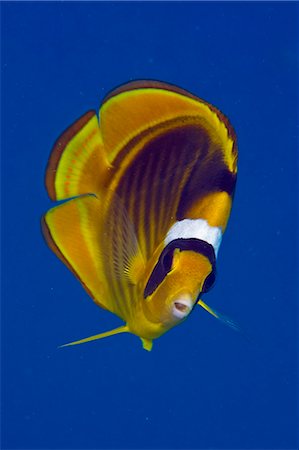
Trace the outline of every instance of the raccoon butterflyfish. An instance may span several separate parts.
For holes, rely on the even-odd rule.
[[[51,199],[55,201],[69,200],[48,211],[42,219],[43,233],[50,248],[76,276],[97,305],[117,315],[125,324],[113,330],[76,341],[66,345],[78,344],[125,332],[129,332],[141,338],[144,349],[151,350],[152,341],[183,321],[198,303],[215,317],[220,316],[201,300],[201,296],[211,288],[215,280],[217,255],[230,213],[237,175],[237,149],[235,133],[227,118],[215,107],[179,87],[156,81],[134,81],[121,86],[107,95],[101,105],[99,119],[95,111],[88,111],[58,138],[51,153],[46,171],[46,188]]]

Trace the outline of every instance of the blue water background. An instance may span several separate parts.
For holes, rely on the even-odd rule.
[[[2,332],[2,449],[144,449],[174,449],[234,448],[298,449],[297,333],[298,265],[296,250],[298,238],[297,206],[298,66],[297,3],[157,3],[20,3],[2,3]],[[239,176],[232,215],[219,255],[217,285],[205,298],[210,305],[236,320],[249,335],[250,340],[220,323],[200,308],[183,324],[156,341],[151,353],[142,350],[140,341],[132,335],[122,335],[85,345],[58,350],[57,345],[119,326],[120,321],[94,304],[74,277],[45,245],[40,230],[40,216],[52,206],[44,187],[44,171],[53,142],[66,127],[87,110],[98,108],[105,93],[121,83],[137,78],[153,78],[177,84],[216,105],[229,117],[237,132],[239,147]]]

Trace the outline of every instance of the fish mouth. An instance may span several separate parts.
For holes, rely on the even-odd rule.
[[[190,296],[186,296],[176,299],[173,303],[172,312],[174,317],[179,318],[177,319],[182,319],[189,315],[193,307],[193,304]]]

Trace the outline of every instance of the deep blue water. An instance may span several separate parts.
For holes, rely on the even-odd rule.
[[[298,260],[296,255],[298,236],[297,205],[298,109],[298,28],[297,24],[298,4],[294,3],[67,3],[13,3],[2,3],[2,354],[2,448],[13,449],[207,449],[298,449],[297,378],[298,337],[297,299]],[[249,341],[198,308],[186,322],[155,342],[151,354],[142,350],[139,340],[131,335],[122,335],[73,348],[57,349],[60,344],[119,326],[120,320],[93,304],[78,282],[45,245],[40,230],[40,216],[52,206],[44,187],[44,170],[53,142],[64,129],[87,110],[98,107],[105,93],[121,83],[137,78],[154,78],[177,84],[216,105],[229,117],[237,132],[239,147],[239,176],[231,219],[220,250],[216,287],[204,298],[210,305],[236,320],[250,337]]]

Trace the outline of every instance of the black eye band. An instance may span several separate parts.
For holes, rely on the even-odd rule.
[[[158,261],[151,274],[144,291],[144,298],[152,294],[163,280],[167,274],[171,270],[174,251],[178,248],[180,251],[189,250],[202,254],[209,260],[212,266],[212,271],[205,281],[202,291],[203,294],[208,291],[212,286],[215,280],[216,270],[216,258],[213,246],[205,241],[195,238],[183,239],[179,238],[172,241],[162,251]]]

